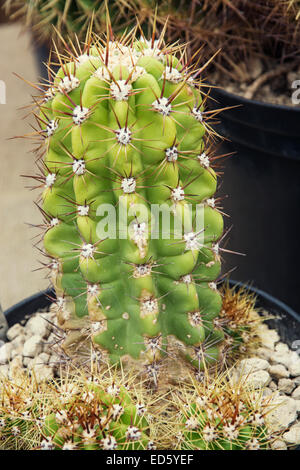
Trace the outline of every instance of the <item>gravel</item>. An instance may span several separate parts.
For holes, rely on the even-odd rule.
[[[41,382],[45,380],[49,380],[57,376],[57,368],[59,359],[53,351],[53,345],[56,341],[56,337],[54,332],[56,323],[55,312],[42,310],[28,318],[24,325],[18,324],[13,325],[7,332],[7,336],[8,342],[0,346],[0,375],[7,376],[13,378],[20,372],[20,369],[27,369],[35,375],[37,382]]]

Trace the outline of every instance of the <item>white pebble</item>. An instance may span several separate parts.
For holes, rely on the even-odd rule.
[[[12,380],[16,381],[16,380],[22,373],[23,369],[22,356],[20,355],[18,355],[14,357],[14,359],[10,362],[9,367],[9,378]]]
[[[258,334],[261,344],[265,347],[273,350],[275,346],[275,342],[276,344],[280,339],[280,338],[276,330],[269,329],[267,325],[263,324],[262,324],[258,326]]]
[[[269,368],[269,364],[266,360],[256,357],[252,357],[254,358],[245,359],[241,360],[237,367],[237,371],[243,374],[244,375],[258,371],[263,370],[265,370]]]
[[[292,396],[295,399],[300,399],[300,386],[299,386],[293,391]]]
[[[289,353],[289,348],[287,344],[280,342],[276,344],[275,349],[276,352],[285,353]]]
[[[288,378],[290,374],[289,373],[287,369],[281,364],[277,364],[269,367],[269,372],[273,378],[274,377],[278,379],[283,378]]]
[[[280,378],[278,382],[278,390],[289,395],[290,394],[291,394],[295,387],[295,386],[294,382],[290,379],[286,378]]]
[[[22,355],[24,345],[26,340],[25,335],[21,334],[23,335],[17,337],[10,343],[12,346],[11,359],[12,359],[18,355]]]
[[[272,450],[287,450],[287,446],[285,442],[283,440],[279,439],[278,439],[271,443],[271,446]]]
[[[266,360],[269,361],[274,353],[275,352],[271,349],[265,347],[261,347],[257,349],[257,355],[261,358]]]
[[[268,384],[271,380],[271,378],[268,372],[264,370],[259,370],[246,376],[245,384],[250,388],[259,389],[264,387],[268,385]]]
[[[48,365],[50,358],[50,354],[48,354],[44,352],[43,352],[37,356],[37,363],[39,363],[43,365]]]
[[[5,365],[0,365],[0,377],[7,377],[9,372],[9,367],[6,363]]]
[[[298,399],[295,400],[297,408],[297,412],[300,413],[300,400]]]
[[[30,318],[26,325],[26,332],[30,335],[38,335],[43,338],[49,336],[50,332],[49,325],[47,321],[41,316],[37,315],[31,318]]]
[[[54,376],[54,367],[47,365],[37,363],[32,367],[31,372],[34,376],[37,383],[42,383],[40,382],[51,380]]]
[[[39,335],[34,335],[28,339],[27,340],[24,345],[23,350],[23,356],[32,358],[37,356],[41,351],[42,353],[42,337]]]
[[[7,338],[9,341],[13,341],[16,338],[22,335],[24,335],[24,327],[18,323],[9,328],[6,334]]]
[[[295,371],[295,375],[300,375],[300,359],[296,352],[292,351],[290,351],[286,353],[282,352],[279,352],[275,351],[270,360],[274,363],[282,364],[288,368],[290,368],[291,364],[293,364],[296,366]]]
[[[289,397],[285,396],[280,396],[275,398],[272,402],[272,410],[268,414],[266,419],[270,427],[274,428],[274,430],[284,430],[297,419],[297,404],[295,400]]]
[[[11,358],[12,350],[12,346],[10,343],[6,343],[0,347],[0,364],[4,364],[8,363]]]
[[[290,374],[295,377],[296,375],[297,377],[300,373],[300,358],[298,357],[295,361],[295,359],[291,361],[288,367]]]
[[[277,384],[273,381],[271,381],[269,385],[269,388],[273,391],[277,390]]]

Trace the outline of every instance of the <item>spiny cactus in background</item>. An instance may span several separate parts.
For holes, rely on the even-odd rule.
[[[147,435],[148,423],[144,415],[146,408],[143,403],[132,403],[126,390],[118,387],[114,384],[106,390],[100,389],[97,385],[89,388],[85,395],[72,401],[66,406],[61,407],[55,414],[51,414],[46,418],[44,431],[47,437],[41,443],[42,448],[89,450],[142,450],[155,448],[154,444]]]
[[[230,370],[214,379],[205,374],[202,382],[195,382],[191,385],[183,386],[175,395],[174,404],[178,411],[176,419],[172,416],[170,420],[170,433],[167,438],[174,443],[177,437],[177,449],[186,450],[251,450],[270,449],[273,442],[280,437],[280,433],[274,430],[274,424],[268,423],[268,416],[276,407],[273,395],[264,396],[263,390],[251,390],[243,379],[237,382],[231,381]]]
[[[205,111],[206,89],[198,77],[200,70],[193,70],[185,60],[184,47],[163,47],[163,35],[156,41],[136,40],[130,33],[119,42],[111,38],[104,42],[97,37],[88,41],[83,51],[69,54],[69,59],[60,58],[60,69],[42,97],[35,99],[40,111],[36,135],[40,144],[37,150],[37,159],[40,175],[34,177],[43,189],[41,210],[44,217],[44,246],[50,261],[48,265],[57,295],[57,314],[59,326],[68,333],[63,347],[75,347],[80,338],[91,338],[105,361],[117,362],[122,358],[142,359],[149,374],[156,378],[159,363],[167,352],[167,338],[175,338],[184,356],[197,368],[201,368],[203,361],[214,363],[219,359],[224,334],[213,324],[222,307],[222,298],[215,285],[220,273],[220,240],[223,233],[223,219],[214,195],[217,184],[217,175],[213,168],[218,158],[212,155],[210,139],[214,136],[209,122],[219,111]]]
[[[7,14],[11,13],[11,19],[23,18],[26,25],[31,27],[35,35],[42,41],[51,45],[51,41],[54,31],[53,25],[63,37],[69,36],[74,39],[75,34],[79,38],[84,39],[92,19],[93,19],[94,30],[99,33],[105,30],[106,22],[106,4],[105,0],[18,0],[6,0],[4,4],[4,8]],[[115,25],[123,30],[133,21],[135,13],[132,0],[119,0],[107,2],[110,15]],[[56,41],[59,45],[59,37],[56,35]]]
[[[278,63],[299,64],[299,45],[300,37],[299,18],[299,2],[295,0],[237,0],[233,1],[223,0],[163,0],[158,3],[157,17],[154,13],[155,0],[136,0],[136,9],[139,21],[145,28],[155,22],[162,28],[168,17],[167,41],[172,42],[179,40],[188,43],[187,51],[190,58],[194,56],[197,61],[197,52],[201,47],[201,55],[206,60],[219,49],[223,50],[211,64],[212,68],[218,67],[221,73],[238,81],[245,82],[249,77],[249,71],[253,66],[253,58],[258,57],[268,64],[271,59],[275,61],[270,68],[276,67]]]
[[[236,286],[230,287],[229,283],[225,281],[220,290],[223,299],[221,313],[214,323],[224,332],[224,347],[223,356],[228,365],[232,365],[237,360],[246,355],[251,355],[260,344],[258,333],[259,325],[268,318],[256,309],[256,295],[244,286]]]
[[[0,448],[6,449],[51,450],[134,450],[155,449],[154,443],[150,438],[151,430],[147,418],[151,404],[151,397],[147,396],[143,390],[142,385],[134,386],[134,376],[126,376],[119,372],[110,370],[104,374],[94,374],[89,379],[78,371],[54,383],[44,383],[37,385],[33,377],[24,376],[21,382],[17,385],[8,379],[1,379],[2,391],[2,397],[0,408]]]

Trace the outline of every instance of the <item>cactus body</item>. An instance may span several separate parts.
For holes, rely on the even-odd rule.
[[[193,364],[199,366],[204,359],[214,363],[218,358],[222,332],[214,328],[214,320],[219,313],[223,301],[214,283],[220,271],[219,239],[223,232],[223,219],[212,198],[216,190],[216,175],[205,152],[205,137],[208,127],[199,82],[192,77],[192,71],[175,55],[176,49],[161,47],[162,40],[151,43],[144,40],[136,41],[131,46],[109,40],[104,46],[98,39],[85,52],[62,65],[40,104],[39,133],[42,137],[43,179],[42,209],[46,226],[43,244],[50,259],[51,274],[57,295],[57,313],[59,325],[69,333],[65,345],[73,344],[81,334],[92,337],[94,344],[114,363],[127,356],[150,365],[159,361],[164,355],[169,337],[175,338],[184,354]],[[109,223],[109,215],[116,224]]]

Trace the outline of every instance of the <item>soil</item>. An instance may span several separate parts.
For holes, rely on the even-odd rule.
[[[257,58],[250,61],[245,67],[245,63],[237,64],[234,74],[226,73],[222,70],[216,70],[208,76],[208,82],[224,89],[229,92],[242,96],[246,98],[273,104],[300,107],[300,100],[298,99],[298,103],[292,101],[292,97],[295,90],[292,85],[296,80],[300,80],[300,68],[299,61],[287,63],[283,65],[271,61],[266,65],[261,59]]]

